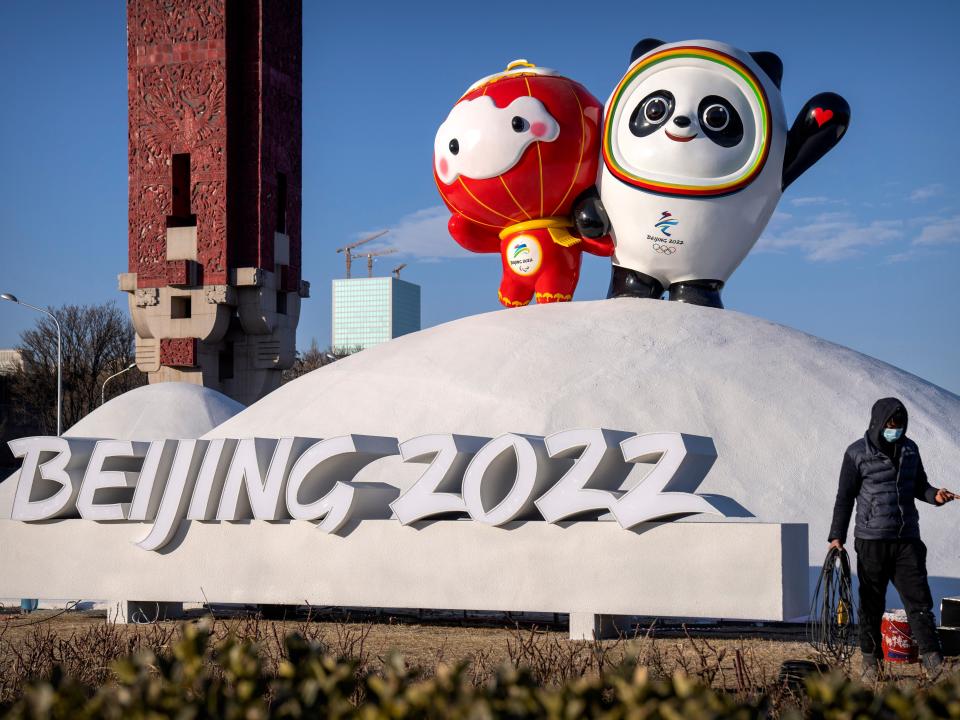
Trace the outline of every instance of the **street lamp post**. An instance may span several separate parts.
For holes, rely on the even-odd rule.
[[[61,357],[62,333],[60,324],[54,314],[49,311],[21,301],[14,295],[10,293],[1,293],[0,299],[10,301],[48,315],[54,322],[57,329],[57,437],[61,435],[62,384],[62,364]],[[31,612],[38,607],[38,599],[21,599],[21,611]]]
[[[59,322],[54,314],[47,310],[19,300],[15,295],[8,293],[0,294],[0,299],[10,301],[45,314],[49,316],[53,321],[57,329],[57,436],[61,436],[62,394],[62,367],[61,356],[62,334],[61,327]]]
[[[105,402],[105,390],[107,385],[111,380],[136,367],[136,362],[130,364],[122,370],[108,377],[104,382],[102,386],[101,401],[102,406]]]

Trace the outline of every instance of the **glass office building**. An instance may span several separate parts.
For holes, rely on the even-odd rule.
[[[392,277],[337,279],[333,281],[332,316],[332,346],[339,349],[366,348],[420,329],[420,286]]]

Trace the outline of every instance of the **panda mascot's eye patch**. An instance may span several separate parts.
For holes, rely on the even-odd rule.
[[[646,137],[663,125],[673,114],[675,106],[675,99],[672,93],[666,90],[657,90],[643,98],[630,116],[629,127],[632,134],[638,137]]]
[[[744,136],[744,128],[740,115],[730,102],[721,96],[709,95],[700,101],[698,111],[699,124],[707,137],[715,143],[726,148],[734,147],[740,143]]]

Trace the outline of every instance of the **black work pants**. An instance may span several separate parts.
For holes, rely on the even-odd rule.
[[[890,540],[871,540],[855,539],[860,606],[860,642],[862,653],[882,656],[880,631],[888,583],[892,581],[903,602],[913,636],[917,642],[921,654],[941,650],[932,611],[933,604],[926,571],[926,547],[920,539]]]

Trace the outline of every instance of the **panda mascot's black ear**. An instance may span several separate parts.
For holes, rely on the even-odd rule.
[[[763,51],[751,52],[750,55],[754,60],[773,82],[778,89],[780,90],[783,72],[783,64],[781,59],[775,53]]]
[[[661,40],[653,38],[645,38],[637,43],[632,50],[630,61],[631,64],[651,50],[657,47],[665,44],[665,42]]]

